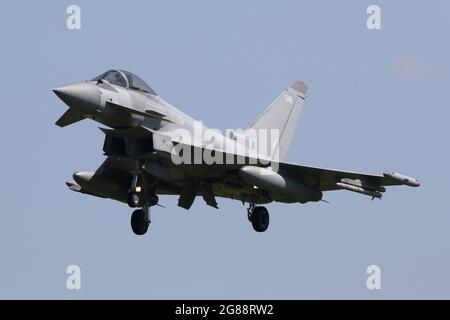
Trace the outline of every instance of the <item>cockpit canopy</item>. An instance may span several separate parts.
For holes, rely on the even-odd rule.
[[[104,80],[112,84],[124,87],[129,89],[147,93],[154,95],[157,95],[153,89],[148,85],[142,79],[136,75],[130,72],[123,70],[110,70],[92,79],[91,81],[95,81]]]

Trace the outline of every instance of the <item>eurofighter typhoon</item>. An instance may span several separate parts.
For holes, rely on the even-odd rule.
[[[136,235],[146,234],[151,221],[150,207],[159,205],[158,195],[178,195],[178,206],[189,210],[197,196],[201,196],[207,205],[218,208],[216,197],[238,200],[248,205],[246,213],[255,231],[264,232],[269,226],[269,211],[262,205],[273,202],[302,203],[321,201],[324,191],[343,190],[359,193],[374,198],[381,198],[386,186],[403,185],[417,187],[421,184],[416,179],[390,171],[375,175],[304,166],[290,163],[285,160],[306,96],[308,88],[302,81],[295,81],[281,93],[247,129],[231,131],[224,135],[217,131],[209,129],[165,101],[147,84],[135,74],[122,70],[110,70],[91,80],[56,88],[52,91],[70,108],[57,120],[56,125],[64,127],[88,118],[105,125],[101,130],[105,136],[103,148],[106,159],[95,172],[80,171],[73,173],[73,180],[65,182],[70,190],[99,197],[121,201],[136,209],[131,216],[131,228]]]

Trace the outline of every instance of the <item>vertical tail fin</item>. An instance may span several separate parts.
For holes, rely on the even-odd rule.
[[[287,89],[283,91],[279,97],[275,99],[263,113],[251,124],[247,130],[251,129],[255,130],[264,129],[268,130],[275,129],[279,131],[279,140],[275,144],[271,146],[272,152],[271,156],[280,160],[284,160],[285,159],[297,125],[298,120],[306,95],[308,88],[302,81],[294,81]]]

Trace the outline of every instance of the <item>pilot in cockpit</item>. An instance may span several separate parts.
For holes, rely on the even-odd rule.
[[[123,87],[128,89],[146,93],[154,95],[157,95],[154,90],[139,77],[133,73],[123,70],[110,70],[92,79],[91,81],[95,81],[99,82],[106,81],[111,84]]]

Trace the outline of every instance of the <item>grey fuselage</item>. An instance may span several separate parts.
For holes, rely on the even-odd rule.
[[[142,126],[168,135],[174,142],[179,138],[177,133],[182,131],[191,133],[191,144],[202,147],[207,145],[216,150],[233,150],[233,153],[248,156],[249,152],[239,139],[234,139],[225,136],[217,130],[209,130],[209,140],[205,141],[203,134],[208,128],[179,110],[156,95],[110,84],[105,81],[98,83],[94,81],[87,81],[54,89],[55,93],[70,107],[86,117],[112,128],[118,129]],[[143,113],[151,111],[164,115],[164,120],[121,110],[110,107],[109,102],[126,107],[130,110],[135,110]],[[200,133],[194,135],[194,130]],[[266,158],[263,154],[259,158]],[[215,141],[211,144],[211,138]]]

